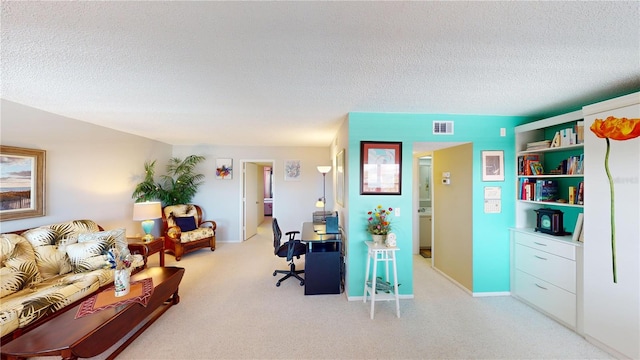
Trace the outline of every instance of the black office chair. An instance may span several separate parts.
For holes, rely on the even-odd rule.
[[[285,233],[289,238],[287,242],[281,245],[281,241],[282,233],[275,217],[272,220],[272,224],[274,239],[274,254],[279,257],[286,257],[287,261],[289,261],[290,269],[288,270],[276,270],[272,273],[275,277],[278,273],[286,275],[277,281],[276,286],[279,287],[281,282],[291,277],[297,278],[300,282],[300,286],[304,286],[304,279],[299,274],[304,273],[304,270],[296,270],[293,258],[296,257],[300,260],[300,256],[306,254],[306,246],[299,240],[295,240],[295,235],[301,233],[298,231],[292,231]]]

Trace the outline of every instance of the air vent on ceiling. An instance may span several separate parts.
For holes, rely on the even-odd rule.
[[[433,121],[433,134],[436,135],[453,135],[454,133],[454,126],[453,121]]]

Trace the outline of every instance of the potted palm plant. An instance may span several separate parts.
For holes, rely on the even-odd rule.
[[[167,174],[160,176],[160,182],[156,183],[154,179],[155,171],[154,169],[156,161],[145,163],[145,177],[143,181],[137,185],[133,192],[132,196],[137,202],[153,200],[160,200],[164,206],[180,204],[188,204],[196,194],[199,186],[203,183],[204,175],[194,171],[197,164],[205,160],[205,156],[191,155],[183,159],[174,157],[170,159],[167,165]]]

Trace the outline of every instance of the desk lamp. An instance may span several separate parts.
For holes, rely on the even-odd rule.
[[[332,167],[330,166],[317,166],[318,171],[323,174],[323,197],[316,202],[316,207],[318,207],[322,206],[323,210],[323,220],[326,224],[326,174],[330,171]],[[322,202],[321,206],[320,202]]]
[[[133,211],[133,221],[141,221],[142,228],[145,233],[144,237],[142,238],[144,242],[152,241],[155,237],[150,233],[154,225],[154,219],[157,219],[161,217],[161,206],[160,202],[142,202],[140,203],[135,203]]]

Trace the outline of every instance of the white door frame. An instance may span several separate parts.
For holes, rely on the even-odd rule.
[[[244,206],[245,196],[244,191],[245,173],[244,171],[245,167],[245,163],[255,163],[267,166],[268,163],[275,172],[276,161],[273,159],[239,159],[239,167],[242,171],[241,180],[239,183],[240,192],[239,190],[240,197],[239,200],[239,215],[238,217],[239,231],[241,242],[245,240],[245,229]],[[273,204],[277,203],[276,202],[276,197],[275,184],[272,183],[273,195]]]

